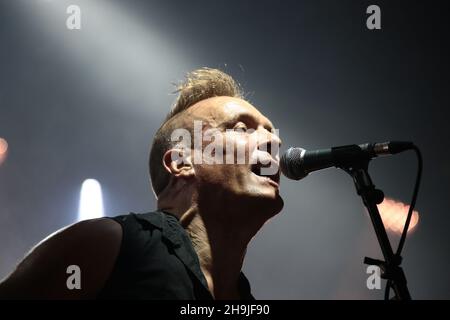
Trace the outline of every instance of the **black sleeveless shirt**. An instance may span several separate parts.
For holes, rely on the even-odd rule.
[[[132,213],[112,218],[122,226],[123,235],[120,252],[111,275],[97,299],[154,299],[175,300],[179,299],[188,300],[213,300],[212,295],[208,289],[207,282],[201,270],[197,254],[194,250],[190,239],[176,217],[166,212],[158,211],[150,213],[138,214]],[[239,291],[242,299],[253,300],[249,283],[242,271],[239,280]]]

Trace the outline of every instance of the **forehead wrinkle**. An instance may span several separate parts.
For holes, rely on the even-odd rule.
[[[272,123],[267,117],[263,115],[257,107],[244,100],[241,100],[245,103],[240,103],[230,102],[225,104],[225,108],[227,108],[231,109],[234,114],[233,119],[239,118],[240,117],[244,117],[253,118],[259,123],[263,123],[261,124],[267,125],[273,128],[273,124]],[[237,106],[234,109],[233,106]]]
[[[218,127],[222,121],[221,119],[225,113],[223,111],[223,103],[220,102],[225,98],[232,98],[230,97],[213,97],[198,102],[192,106],[187,110],[194,119],[195,120],[199,119],[206,122],[206,127]]]
[[[191,106],[189,109],[185,110],[194,120],[201,120],[206,122],[206,127],[219,127],[227,122],[238,120],[240,118],[246,117],[253,120],[258,123],[271,128],[274,129],[272,122],[266,117],[254,106],[247,101],[236,97],[221,96],[217,97],[212,97],[198,102]]]

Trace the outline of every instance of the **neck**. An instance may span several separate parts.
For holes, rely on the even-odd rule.
[[[263,224],[250,218],[244,219],[248,216],[247,212],[236,212],[235,205],[231,212],[226,204],[221,201],[199,201],[197,196],[190,194],[188,201],[178,201],[174,196],[171,201],[162,201],[158,198],[158,208],[172,213],[179,217],[181,224],[188,234],[199,259],[201,269],[207,281],[209,290],[215,299],[240,299],[238,288],[239,279],[248,244],[253,237]]]
[[[239,299],[238,284],[247,246],[252,236],[246,236],[245,232],[236,232],[232,226],[220,225],[215,221],[211,223],[203,217],[197,208],[192,208],[180,217],[181,223],[188,233],[199,259],[201,268],[208,283],[209,289],[215,299]]]

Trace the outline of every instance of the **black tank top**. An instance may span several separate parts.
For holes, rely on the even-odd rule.
[[[198,257],[187,234],[176,217],[166,212],[158,211],[149,213],[139,214],[132,213],[112,218],[122,226],[123,234],[120,252],[111,275],[97,298],[101,299],[158,299],[209,300],[214,299],[208,289],[207,282],[201,270]],[[241,272],[239,282],[239,290],[242,298],[253,300],[249,283],[244,274]]]

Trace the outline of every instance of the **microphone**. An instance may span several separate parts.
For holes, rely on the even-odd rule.
[[[373,158],[383,155],[391,155],[412,149],[415,145],[411,142],[401,141],[389,141],[391,142],[373,143],[369,143],[357,145],[356,144],[309,151],[302,148],[291,147],[283,154],[280,160],[280,165],[281,171],[288,179],[299,180],[305,177],[311,172],[335,166],[338,167],[350,166],[358,161],[368,161]]]

